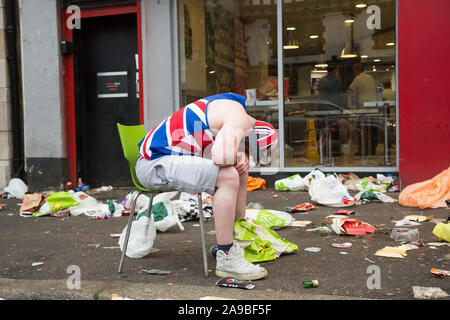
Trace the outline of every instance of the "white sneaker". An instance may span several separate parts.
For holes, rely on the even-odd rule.
[[[267,275],[267,270],[259,265],[255,265],[245,259],[244,254],[244,249],[240,248],[238,243],[234,242],[228,253],[226,253],[222,250],[218,250],[216,254],[216,269],[215,274],[219,277],[231,277],[240,280],[254,280],[262,278]]]

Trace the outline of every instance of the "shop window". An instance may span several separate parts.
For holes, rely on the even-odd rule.
[[[284,138],[284,157],[280,159],[279,153],[273,155],[272,162],[265,165],[289,170],[321,166],[328,167],[396,167],[396,77],[395,0],[373,0],[367,5],[365,1],[331,0],[282,0],[178,0],[181,100],[182,106],[201,98],[223,92],[232,92],[247,96],[247,110],[253,117],[270,122]],[[282,39],[278,39],[277,21],[277,3],[282,3]],[[278,99],[278,81],[282,76],[284,88],[282,98]],[[279,59],[284,63],[282,73],[278,67]],[[363,1],[366,7],[355,6]],[[278,51],[282,51],[284,56],[278,57]],[[282,107],[284,111],[281,116],[278,110]]]
[[[395,125],[396,121],[395,112],[395,1],[370,1],[370,5],[358,6],[358,1],[339,1],[291,1],[283,5],[283,30],[285,42],[291,39],[298,42],[298,47],[284,50],[284,76],[289,79],[289,91],[285,103],[284,131],[285,139],[285,167],[341,166],[346,167],[372,167],[395,166],[396,153]]]

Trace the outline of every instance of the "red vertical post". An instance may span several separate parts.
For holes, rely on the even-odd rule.
[[[450,43],[448,39],[450,32],[450,24],[448,18],[450,10],[450,1],[444,0],[423,1],[419,0],[398,0],[398,65],[399,127],[399,164],[400,176],[403,187],[413,183],[429,179],[450,166],[450,149],[449,145],[450,137],[449,127],[450,121],[450,105],[449,98],[450,78],[448,74],[448,58],[450,54]]]

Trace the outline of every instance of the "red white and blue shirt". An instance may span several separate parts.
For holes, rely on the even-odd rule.
[[[215,136],[210,128],[207,116],[207,109],[210,102],[221,99],[232,100],[238,102],[245,108],[245,97],[243,96],[231,93],[223,93],[198,100],[190,104],[179,110],[167,118],[149,132],[139,144],[139,148],[140,152],[138,160],[144,158],[150,160],[154,160],[166,155],[195,156],[202,157],[206,148],[214,142]]]

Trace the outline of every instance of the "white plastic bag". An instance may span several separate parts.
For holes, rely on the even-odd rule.
[[[28,191],[28,187],[27,186],[21,179],[17,178],[14,178],[10,180],[8,185],[4,190],[5,194],[6,192],[8,193],[14,197],[18,199],[23,199],[25,195]]]
[[[139,219],[132,222],[129,238],[126,253],[126,255],[131,258],[142,258],[149,254],[153,246],[154,241],[156,237],[156,228],[153,220],[145,216],[141,216]],[[124,250],[124,246],[126,234],[127,227],[125,227],[119,239],[118,243],[122,252]]]
[[[316,202],[322,205],[333,207],[343,207],[350,206],[354,204],[356,199],[350,196],[346,187],[333,175],[329,175],[328,177],[322,178],[312,180],[309,189],[309,193],[311,197],[311,200]]]
[[[302,179],[304,179],[305,186],[306,184],[307,188],[309,188],[312,182],[312,181],[321,179],[325,178],[325,174],[321,171],[317,169],[315,169],[312,171]]]
[[[105,215],[110,215],[109,206],[88,195],[81,191],[71,194],[72,198],[80,204],[78,206],[74,206],[69,208],[70,214],[73,216],[85,215],[91,217]]]
[[[275,190],[278,191],[298,191],[307,190],[308,186],[308,184],[304,182],[307,181],[301,177],[300,174],[295,174],[295,175],[282,179],[275,181]]]

